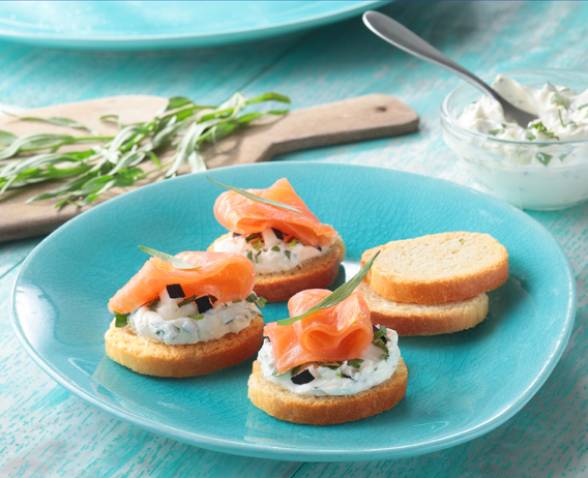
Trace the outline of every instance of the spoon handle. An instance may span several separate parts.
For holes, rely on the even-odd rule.
[[[369,11],[363,14],[363,21],[367,28],[382,39],[399,48],[422,59],[439,65],[449,70],[456,72],[472,85],[503,104],[502,98],[482,80],[447,57],[442,53],[413,32],[391,18],[381,13],[373,11]]]

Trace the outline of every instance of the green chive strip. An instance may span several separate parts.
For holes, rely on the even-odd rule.
[[[223,183],[209,176],[206,177],[212,183],[224,189],[233,191],[255,202],[261,203],[282,209],[288,210],[292,212],[298,213],[302,213],[301,210],[291,205],[269,199],[264,198],[254,194],[244,189]]]
[[[301,315],[277,321],[278,325],[290,325],[311,315],[321,310],[335,306],[350,296],[353,291],[358,287],[372,266],[374,262],[380,253],[379,250],[350,280],[340,286],[324,299]]]

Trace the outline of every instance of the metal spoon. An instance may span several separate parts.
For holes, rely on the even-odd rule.
[[[413,32],[391,18],[381,13],[374,11],[368,11],[363,14],[363,22],[373,33],[389,43],[419,58],[439,65],[458,74],[468,82],[499,102],[503,109],[505,115],[524,128],[532,121],[538,117],[516,107],[478,77],[453,61]]]

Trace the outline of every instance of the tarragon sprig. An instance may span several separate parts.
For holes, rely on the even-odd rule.
[[[201,155],[203,147],[225,137],[262,118],[287,113],[287,109],[251,109],[261,103],[276,102],[288,105],[291,99],[278,93],[269,92],[249,99],[238,92],[219,106],[200,105],[185,97],[170,97],[164,111],[148,121],[124,125],[115,113],[100,118],[103,122],[116,127],[118,131],[113,135],[98,135],[91,133],[90,129],[76,121],[61,117],[39,118],[28,116],[18,118],[23,121],[32,121],[76,129],[85,135],[47,133],[18,137],[9,132],[0,131],[0,200],[10,191],[24,188],[41,183],[56,182],[57,188],[35,196],[31,201],[52,199],[59,209],[69,205],[82,206],[94,202],[114,187],[128,187],[143,179],[151,180],[176,176],[184,165],[192,172],[206,170],[206,165]],[[150,163],[155,164],[155,170],[150,173],[144,166]]]
[[[333,307],[340,303],[352,294],[355,289],[359,286],[371,268],[374,262],[381,252],[379,250],[368,262],[364,264],[358,272],[348,281],[337,288],[317,304],[300,315],[277,321],[278,325],[290,325],[311,315],[321,310]]]

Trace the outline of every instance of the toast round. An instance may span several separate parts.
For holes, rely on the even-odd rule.
[[[118,328],[112,323],[105,335],[105,346],[106,354],[114,361],[140,374],[161,377],[189,377],[208,374],[237,364],[254,355],[260,349],[263,339],[263,329],[264,323],[261,316],[257,316],[252,321],[250,325],[238,333],[230,333],[218,339],[199,343],[182,345],[168,345],[135,335],[129,327]]]
[[[325,288],[332,284],[338,274],[339,266],[345,256],[345,247],[342,239],[338,238],[327,253],[303,262],[300,267],[290,271],[267,274],[256,274],[254,292],[269,302],[286,301],[295,294],[302,290],[316,288]],[[227,235],[223,235],[216,240],[219,240]],[[208,249],[212,248],[213,243]]]
[[[380,249],[380,254],[367,274],[366,281],[377,294],[392,301],[425,305],[464,301],[500,286],[507,280],[509,268],[507,251],[499,242],[488,234],[467,232],[451,232],[424,236],[413,239],[393,241],[381,246],[365,251],[362,257],[362,263],[366,262]]]
[[[393,329],[401,336],[432,335],[451,333],[469,329],[481,323],[487,317],[489,300],[488,295],[484,293],[464,301],[437,305],[424,305],[401,303],[387,300],[375,293],[367,284],[363,283],[357,288],[363,293],[369,308],[372,321],[376,324],[380,324]]]
[[[295,423],[319,425],[329,425],[358,420],[381,413],[393,407],[405,396],[408,378],[408,371],[404,362],[401,358],[397,368],[392,378],[376,386],[357,394],[344,396],[317,396],[297,395],[267,380],[263,377],[259,363],[255,360],[248,383],[248,397],[254,405],[275,418]]]

